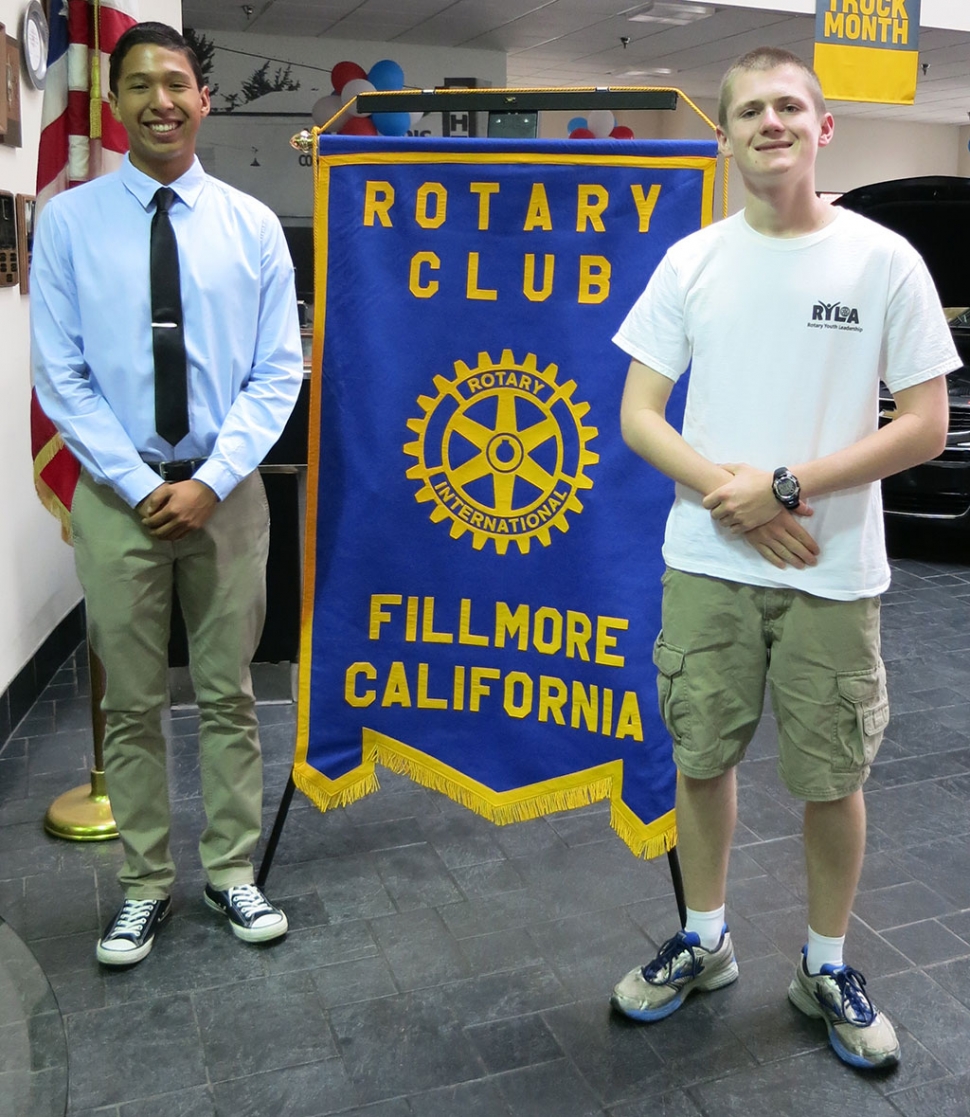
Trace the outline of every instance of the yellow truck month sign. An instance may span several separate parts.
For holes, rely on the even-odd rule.
[[[817,0],[814,65],[827,98],[852,101],[910,104],[914,102],[917,82],[920,0]]]
[[[660,545],[673,487],[623,446],[617,419],[628,359],[610,340],[669,245],[711,219],[716,151],[713,142],[423,140],[321,136],[316,171],[316,344],[308,506],[307,585],[295,782],[322,808],[349,803],[376,788],[375,763],[402,771],[502,824],[608,797],[613,825],[636,852],[653,856],[672,845],[675,773],[657,705],[652,645],[659,627]]]

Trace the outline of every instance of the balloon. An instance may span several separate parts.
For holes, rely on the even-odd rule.
[[[404,82],[404,71],[398,63],[389,59],[384,59],[374,64],[366,76],[372,83],[377,91],[397,91],[402,89]]]
[[[592,132],[587,128],[578,128],[569,133],[569,138],[578,139],[590,139],[595,138]]]
[[[411,126],[411,114],[407,112],[381,112],[371,114],[371,119],[380,134],[386,136],[404,136]]]
[[[574,130],[581,128],[586,128],[588,123],[586,117],[574,117],[568,122],[567,129],[567,133],[571,134]]]
[[[345,105],[354,99],[359,93],[371,92],[375,91],[373,84],[369,81],[365,79],[354,79],[346,83],[340,95],[342,103]],[[351,110],[352,114],[356,116],[370,115],[365,111],[360,111],[355,105]]]
[[[610,137],[617,139],[633,139],[634,135],[633,130],[627,126],[623,125],[617,125],[610,133]]]
[[[336,64],[331,71],[332,86],[339,96],[348,82],[355,79],[366,79],[367,75],[363,68],[356,63],[348,61],[343,61]]]
[[[378,132],[370,116],[356,116],[352,115],[340,129],[339,132],[342,135],[363,135],[376,136]]]
[[[318,126],[322,126],[341,109],[341,101],[339,96],[334,94],[319,98],[314,104],[311,111],[313,122]]]
[[[588,127],[595,137],[602,138],[609,136],[616,123],[614,115],[610,110],[602,109],[597,109],[589,113],[588,120]]]

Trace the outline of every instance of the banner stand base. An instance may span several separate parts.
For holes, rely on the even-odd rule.
[[[257,887],[263,890],[271,868],[296,787],[291,769],[277,812],[256,879]],[[667,858],[679,916],[683,928],[686,924],[686,904],[683,887],[683,880],[676,846],[667,851]]]

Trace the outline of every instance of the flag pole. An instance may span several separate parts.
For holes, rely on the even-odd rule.
[[[90,774],[90,783],[76,787],[60,795],[49,807],[44,819],[44,829],[49,835],[73,841],[101,841],[117,838],[119,834],[107,793],[104,770],[103,753],[105,717],[101,708],[105,683],[104,667],[94,652],[89,640],[87,647],[91,688],[91,715],[94,740],[94,766]]]
[[[40,138],[37,187],[38,211],[49,195],[103,173],[105,145],[117,156],[125,150],[120,136],[105,139],[103,122],[105,85],[102,51],[110,55],[119,34],[137,21],[134,0],[87,0],[87,21],[67,21],[67,0],[50,3],[51,34],[48,50],[48,78],[45,93],[45,110],[49,106],[50,120],[45,119]],[[94,765],[89,783],[62,794],[48,807],[43,826],[49,834],[72,841],[102,841],[119,837],[104,778],[104,668],[88,641],[87,649],[88,671],[91,678],[91,719],[94,736]],[[78,467],[47,419],[35,443],[45,454],[42,466],[35,461],[38,495],[59,518],[69,543],[69,515]],[[88,98],[85,129],[79,130],[80,117],[68,115],[69,96],[84,93]],[[77,49],[86,60],[86,88],[75,84],[80,76],[75,68],[69,71],[68,60]],[[53,472],[57,483],[49,488],[41,472],[60,455],[60,467]],[[35,424],[47,418],[31,403],[31,437],[35,432]],[[102,28],[102,15],[111,10],[114,19]],[[71,152],[85,156],[75,164]]]

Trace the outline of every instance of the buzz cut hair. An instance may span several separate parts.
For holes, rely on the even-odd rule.
[[[782,48],[764,46],[753,49],[736,60],[727,71],[721,81],[718,98],[718,123],[722,129],[726,126],[732,93],[733,81],[737,75],[744,72],[773,70],[783,66],[791,66],[799,70],[805,75],[810,94],[820,119],[827,111],[824,96],[818,76],[814,69],[795,54]]]

